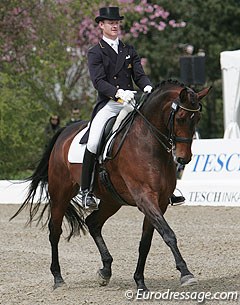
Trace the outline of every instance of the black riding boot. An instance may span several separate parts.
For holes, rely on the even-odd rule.
[[[81,189],[82,201],[83,205],[85,208],[96,209],[98,208],[98,205],[94,196],[92,193],[92,190],[90,190],[91,183],[94,167],[96,155],[87,150],[87,148],[86,148],[84,156],[82,168],[81,185]]]
[[[184,203],[185,201],[185,197],[181,196],[176,196],[173,194],[169,199],[170,204],[173,205],[180,205]]]

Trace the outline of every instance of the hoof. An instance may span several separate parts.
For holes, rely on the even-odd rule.
[[[191,274],[187,275],[186,275],[182,277],[181,276],[180,283],[181,281],[181,286],[189,286],[196,285],[198,284],[198,280],[192,275]]]
[[[101,270],[98,270],[97,273],[97,279],[100,286],[107,286],[110,280],[110,277],[105,277],[101,274]]]
[[[144,282],[145,281],[140,280],[142,281],[138,281],[136,282],[137,284],[137,290],[143,292],[150,292],[150,291],[146,286]]]
[[[145,286],[141,286],[137,287],[138,292],[140,292],[147,293],[151,291],[144,285]]]
[[[61,281],[56,281],[54,284],[53,289],[55,290],[57,288],[61,287],[65,285],[65,283],[62,279]]]

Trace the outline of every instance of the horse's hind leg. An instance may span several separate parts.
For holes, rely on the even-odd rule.
[[[151,245],[154,229],[153,225],[149,222],[147,218],[146,217],[144,218],[142,235],[139,247],[139,256],[137,265],[136,270],[134,274],[134,278],[137,285],[137,289],[141,289],[145,291],[147,291],[148,290],[145,284],[144,279],[144,270],[146,261]]]
[[[63,285],[64,281],[62,277],[60,267],[59,260],[58,245],[60,237],[62,232],[62,227],[61,229],[64,212],[60,210],[62,209],[56,207],[52,207],[51,210],[51,217],[49,223],[49,239],[51,246],[52,255],[52,259],[50,268],[52,275],[53,273],[54,281],[54,289]]]
[[[101,286],[105,286],[109,283],[112,273],[111,264],[112,266],[113,259],[108,249],[102,236],[102,228],[106,220],[114,214],[121,208],[118,204],[110,205],[110,203],[106,204],[101,201],[99,206],[99,210],[95,211],[89,215],[86,219],[86,223],[88,227],[89,231],[97,246],[100,253],[103,265],[103,268],[98,270],[98,281]]]

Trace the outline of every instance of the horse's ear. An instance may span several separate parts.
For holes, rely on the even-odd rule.
[[[198,99],[199,100],[200,100],[206,96],[209,92],[211,90],[212,86],[209,87],[204,89],[197,93]]]
[[[185,103],[183,102],[186,101],[188,97],[187,94],[188,96],[188,90],[189,89],[186,88],[182,89],[179,95],[181,103]]]

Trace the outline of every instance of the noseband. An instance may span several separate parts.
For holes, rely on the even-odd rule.
[[[179,109],[182,109],[188,112],[193,112],[192,117],[196,111],[197,112],[201,111],[203,105],[199,104],[199,107],[196,109],[191,108],[187,108],[181,105],[180,102],[179,98],[173,102],[171,106],[171,110],[168,122],[169,128],[169,134],[168,138],[173,140],[173,144],[177,142],[182,143],[192,143],[192,138],[179,137],[175,136],[174,131],[174,121],[175,115]]]

